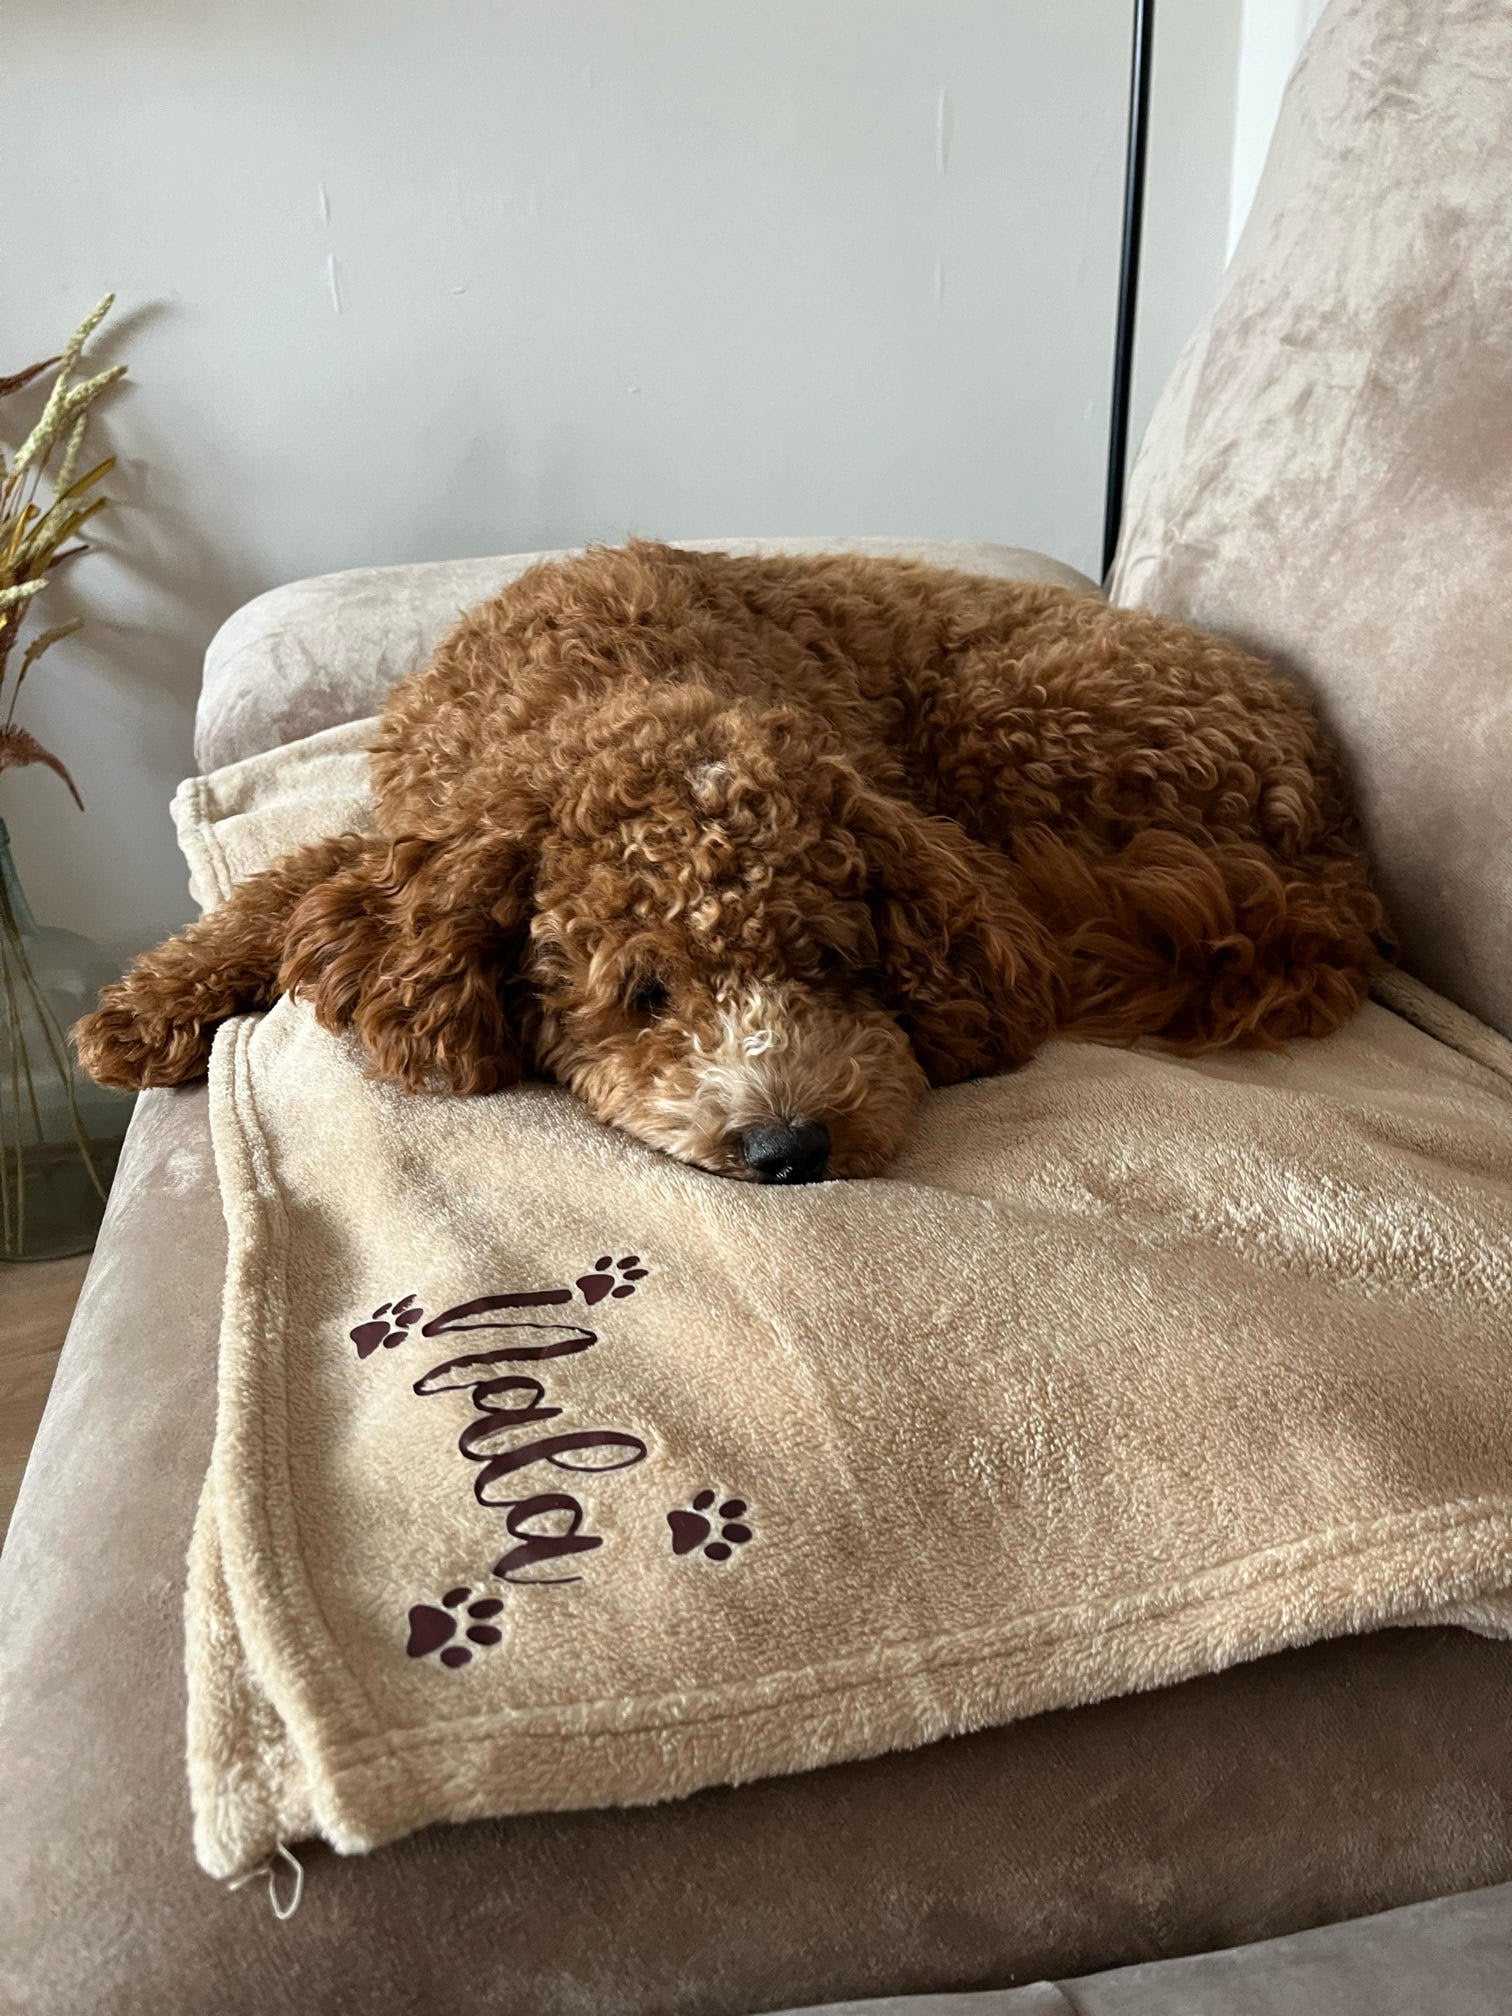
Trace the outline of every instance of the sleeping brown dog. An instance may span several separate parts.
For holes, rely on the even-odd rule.
[[[429,665],[393,691],[371,758],[378,834],[335,838],[291,854],[132,968],[76,1031],[85,1068],[109,1085],[173,1084],[204,1074],[216,1025],[292,991],[332,1030],[354,1032],[377,1074],[411,1088],[487,1093],[533,1070],[566,1084],[594,1114],[656,1148],[718,1174],[784,1183],[878,1173],[896,1152],[924,1089],[1023,1064],[1053,1034],[1123,1043],[1154,1036],[1185,1052],[1327,1034],[1361,1004],[1383,931],[1337,761],[1309,704],[1263,665],[1217,638],[1066,590],[852,557],[742,558],[636,543],[535,568],[463,619]]]

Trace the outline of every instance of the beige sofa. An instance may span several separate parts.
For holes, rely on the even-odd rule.
[[[258,1887],[230,1896],[193,1867],[184,1781],[180,1611],[184,1552],[209,1449],[223,1240],[201,1090],[144,1097],[0,1568],[0,2003],[46,2016],[169,2011],[473,2011],[500,2016],[735,2016],[848,1996],[1011,1988],[1135,1964],[1133,1972],[978,2004],[995,2011],[1422,2010],[1469,2016],[1512,2005],[1505,1891],[1421,1904],[1512,1879],[1512,1647],[1453,1630],[1389,1631],[1286,1653],[1199,1680],[889,1757],[647,1809],[542,1816],[428,1831],[369,1858],[343,1861],[315,1850],[299,1914],[277,1926]],[[1113,593],[1214,623],[1274,651],[1319,695],[1349,744],[1410,962],[1487,1019],[1512,1026],[1512,799],[1498,553],[1512,519],[1512,446],[1488,447],[1511,373],[1506,131],[1512,19],[1469,0],[1336,0],[1290,93],[1276,153],[1224,298],[1183,359],[1138,466]],[[197,753],[206,768],[371,709],[503,562],[350,574],[271,593],[231,618],[208,656]],[[1410,1904],[1416,1911],[1219,1962],[1162,1962]]]
[[[634,2016],[669,2008],[732,2016],[847,1993],[1003,1985],[1243,1941],[1512,1878],[1512,1762],[1503,1735],[1512,1706],[1512,1646],[1453,1630],[1395,1630],[1286,1653],[1166,1690],[1045,1717],[905,1754],[653,1807],[436,1828],[351,1862],[302,1847],[308,1875],[298,1916],[275,1927],[260,1887],[230,1895],[193,1866],[184,1776],[181,1592],[185,1549],[209,1451],[224,1240],[202,1087],[143,1098],[0,1569],[4,1811],[2,1941],[17,2006],[54,2016],[178,2009],[260,2016],[294,1991],[307,2010],[490,2011],[492,2016]],[[275,591],[232,618],[209,653],[200,725],[202,758],[230,758],[371,709],[376,685],[422,659],[449,621],[519,562],[485,561],[359,573]],[[1029,572],[1043,563],[989,548],[937,557]]]

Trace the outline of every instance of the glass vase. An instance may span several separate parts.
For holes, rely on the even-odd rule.
[[[85,1252],[93,1246],[134,1097],[95,1086],[79,1069],[68,1033],[74,1022],[94,1005],[102,985],[116,977],[117,967],[98,946],[76,933],[36,925],[17,875],[4,822],[0,820],[0,1257],[7,1261],[52,1259]]]

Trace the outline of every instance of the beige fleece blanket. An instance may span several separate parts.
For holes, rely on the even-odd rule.
[[[563,1092],[533,1085],[484,1099],[413,1099],[367,1079],[357,1054],[291,1002],[223,1031],[211,1065],[216,1150],[230,1240],[214,1449],[192,1551],[187,1613],[189,1764],[200,1863],[225,1876],[304,1836],[359,1852],[434,1820],[660,1799],[710,1784],[804,1769],[1185,1677],[1316,1637],[1447,1616],[1494,1631],[1512,1622],[1512,1048],[1410,981],[1341,1034],[1284,1055],[1173,1059],[1060,1043],[1018,1074],[934,1094],[903,1157],[885,1180],[794,1189],[740,1187],[683,1168],[599,1127]],[[367,821],[362,747],[372,724],[355,724],[185,786],[175,809],[202,903],[297,839]]]

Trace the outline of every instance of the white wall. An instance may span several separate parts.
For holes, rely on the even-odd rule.
[[[36,909],[126,948],[178,923],[189,907],[163,807],[190,762],[189,717],[203,645],[229,610],[269,584],[338,567],[649,534],[864,532],[1003,538],[1097,567],[1125,114],[1129,0],[234,0],[83,1],[67,13],[15,0],[6,19],[3,106],[9,188],[0,370],[50,348],[107,284],[122,300],[104,357],[128,356],[133,373],[101,432],[123,459],[103,554],[76,567],[52,614],[86,613],[86,635],[58,649],[30,694],[25,718],[74,768],[90,810],[81,820],[47,774],[8,775],[0,792]],[[1239,0],[1163,0],[1160,111],[1141,384],[1151,393],[1214,285],[1222,258]],[[1194,211],[1187,200],[1193,176],[1214,178]]]
[[[1130,406],[1131,461],[1174,360],[1218,291],[1227,255],[1241,12],[1253,0],[1156,0],[1140,295],[1136,323],[1135,365]]]

